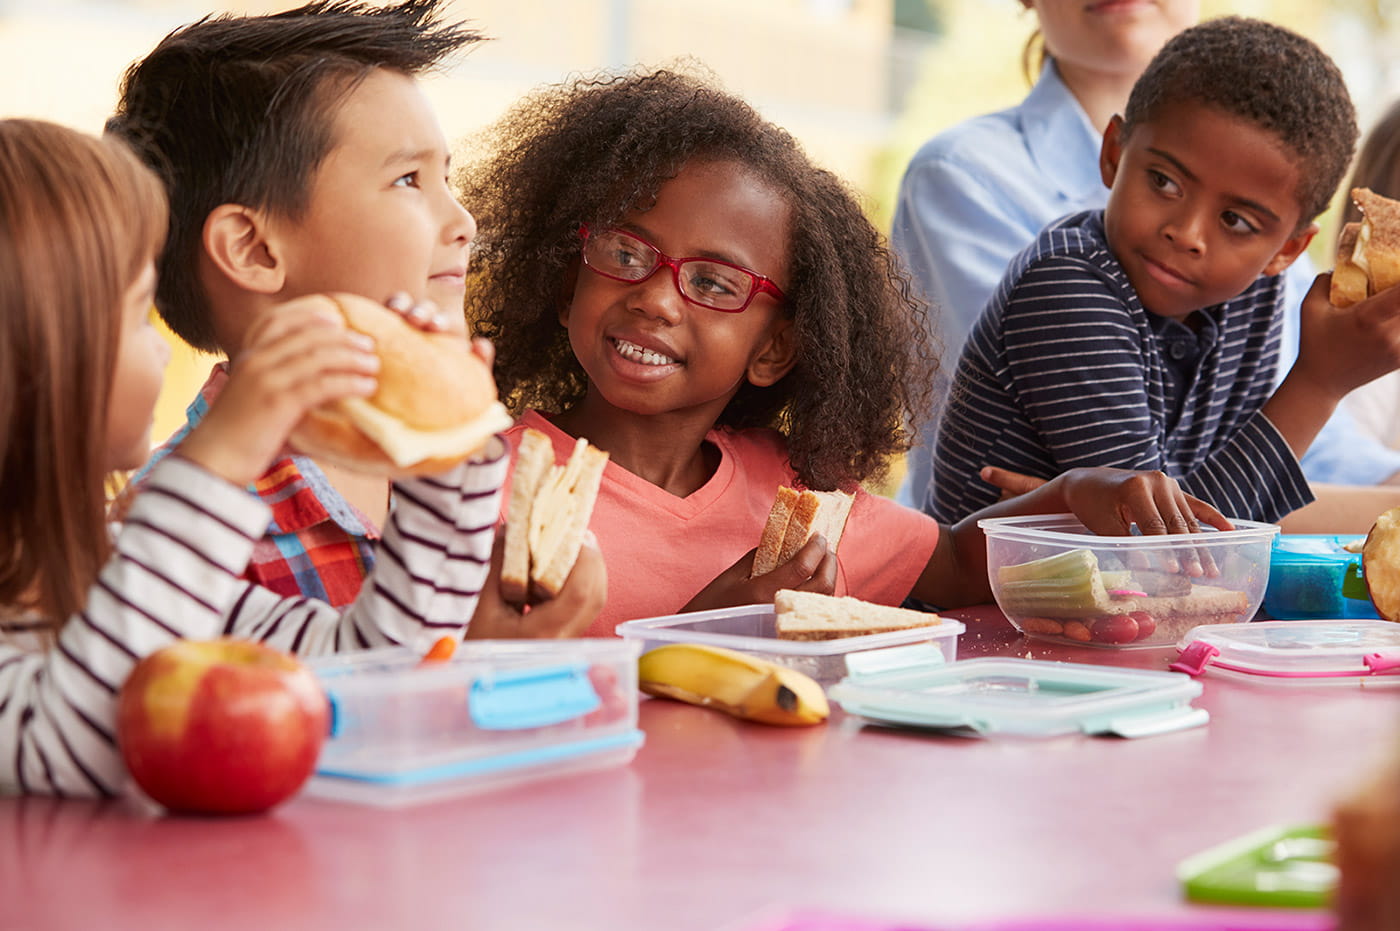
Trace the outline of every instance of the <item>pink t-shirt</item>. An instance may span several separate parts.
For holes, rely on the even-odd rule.
[[[621,621],[676,613],[692,597],[758,543],[779,486],[795,483],[782,436],[774,431],[755,429],[739,431],[713,430],[706,437],[722,452],[719,467],[707,483],[688,497],[678,498],[611,462],[607,464],[590,526],[598,541],[608,572],[608,597],[600,618],[588,629],[587,636],[611,636]],[[926,515],[859,489],[839,545],[836,593],[882,604],[900,604],[930,559],[938,538],[938,524]],[[558,462],[566,461],[576,440],[532,410],[505,434],[512,440],[512,468],[520,433],[529,426],[550,436]],[[502,499],[502,517],[509,502],[509,478]]]

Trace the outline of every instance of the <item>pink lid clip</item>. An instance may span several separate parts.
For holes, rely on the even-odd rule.
[[[1207,642],[1200,640],[1196,640],[1183,649],[1178,660],[1170,664],[1168,668],[1172,670],[1194,676],[1201,674],[1214,657],[1218,656],[1220,652],[1218,648]]]
[[[1363,661],[1372,673],[1385,673],[1400,667],[1400,654],[1375,652],[1364,656]]]

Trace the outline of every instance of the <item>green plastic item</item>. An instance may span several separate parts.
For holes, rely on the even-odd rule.
[[[1180,863],[1176,871],[1187,899],[1198,902],[1235,905],[1321,908],[1327,905],[1337,880],[1337,869],[1331,861],[1333,844],[1325,828],[1317,825],[1273,826],[1227,842],[1190,857]]]

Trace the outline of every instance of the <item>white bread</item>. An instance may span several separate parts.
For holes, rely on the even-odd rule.
[[[512,474],[511,487],[507,510],[507,521],[501,577],[501,589],[504,600],[516,604],[524,604],[528,599],[530,575],[530,552],[528,536],[528,523],[531,505],[544,479],[554,463],[551,443],[546,435],[533,429],[526,429],[522,435]]]
[[[820,641],[939,625],[942,619],[935,614],[873,604],[850,597],[841,597],[784,589],[775,594],[776,635],[779,639],[813,641]]]
[[[1354,188],[1350,195],[1363,214],[1360,224],[1346,224],[1340,238],[1330,300],[1334,306],[1345,307],[1400,283],[1400,202],[1377,194],[1366,188]],[[1364,292],[1360,285],[1363,277],[1366,282]]]
[[[799,491],[782,485],[778,490],[756,552],[751,577],[763,575],[786,563],[815,534],[822,534],[831,552],[836,552],[854,500],[854,495],[839,491],[827,492]]]
[[[478,452],[496,433],[509,427],[512,421],[498,397],[490,370],[471,350],[468,342],[459,335],[427,332],[412,325],[400,315],[369,299],[345,293],[321,296],[342,315],[348,328],[372,336],[380,362],[377,391],[368,398],[343,398],[308,413],[289,436],[291,447],[319,461],[361,472],[392,477],[440,473]]]
[[[552,445],[545,434],[528,429],[523,434],[513,476],[508,509],[501,579],[502,595],[508,601],[522,605],[528,598],[532,586],[546,597],[553,598],[560,592],[578,557],[609,455],[579,438],[566,464],[555,465]]]

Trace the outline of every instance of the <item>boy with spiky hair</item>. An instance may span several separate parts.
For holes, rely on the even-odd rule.
[[[339,290],[386,302],[427,326],[459,327],[474,220],[449,188],[449,147],[416,77],[480,38],[476,31],[441,21],[442,0],[409,0],[380,7],[338,0],[318,0],[297,9],[271,15],[207,17],[170,34],[126,73],[108,132],[125,138],[166,183],[171,205],[170,235],[159,263],[156,308],[174,331],[197,348],[224,352],[235,365],[252,323],[291,298]],[[373,560],[380,527],[389,512],[390,483],[291,454],[274,464],[252,489],[273,508],[273,524],[257,547],[247,575],[266,588],[343,605],[353,600]],[[457,491],[479,513],[444,550],[442,558],[488,561],[498,492],[505,468],[503,440],[491,443],[474,484]],[[580,585],[550,604],[568,629],[574,612],[601,606],[601,560],[586,552],[579,562]],[[221,362],[188,410],[189,424],[156,454],[162,456],[200,419],[228,377]],[[525,628],[546,625],[547,611]]]
[[[1343,395],[1400,364],[1400,290],[1341,311],[1329,306],[1324,275],[1303,304],[1301,355],[1284,382],[1271,392],[1281,333],[1282,273],[1307,246],[1349,161],[1358,134],[1354,110],[1337,66],[1309,40],[1266,22],[1230,16],[1189,28],[1167,43],[1134,86],[1125,114],[1114,118],[1105,134],[1100,163],[1103,180],[1111,189],[1107,207],[1058,220],[1013,261],[964,349],[938,439],[931,512],[942,521],[957,520],[996,500],[1007,471],[1043,479],[1080,465],[1162,470],[1185,488],[1233,517],[1273,521],[1312,500],[1297,461]]]

